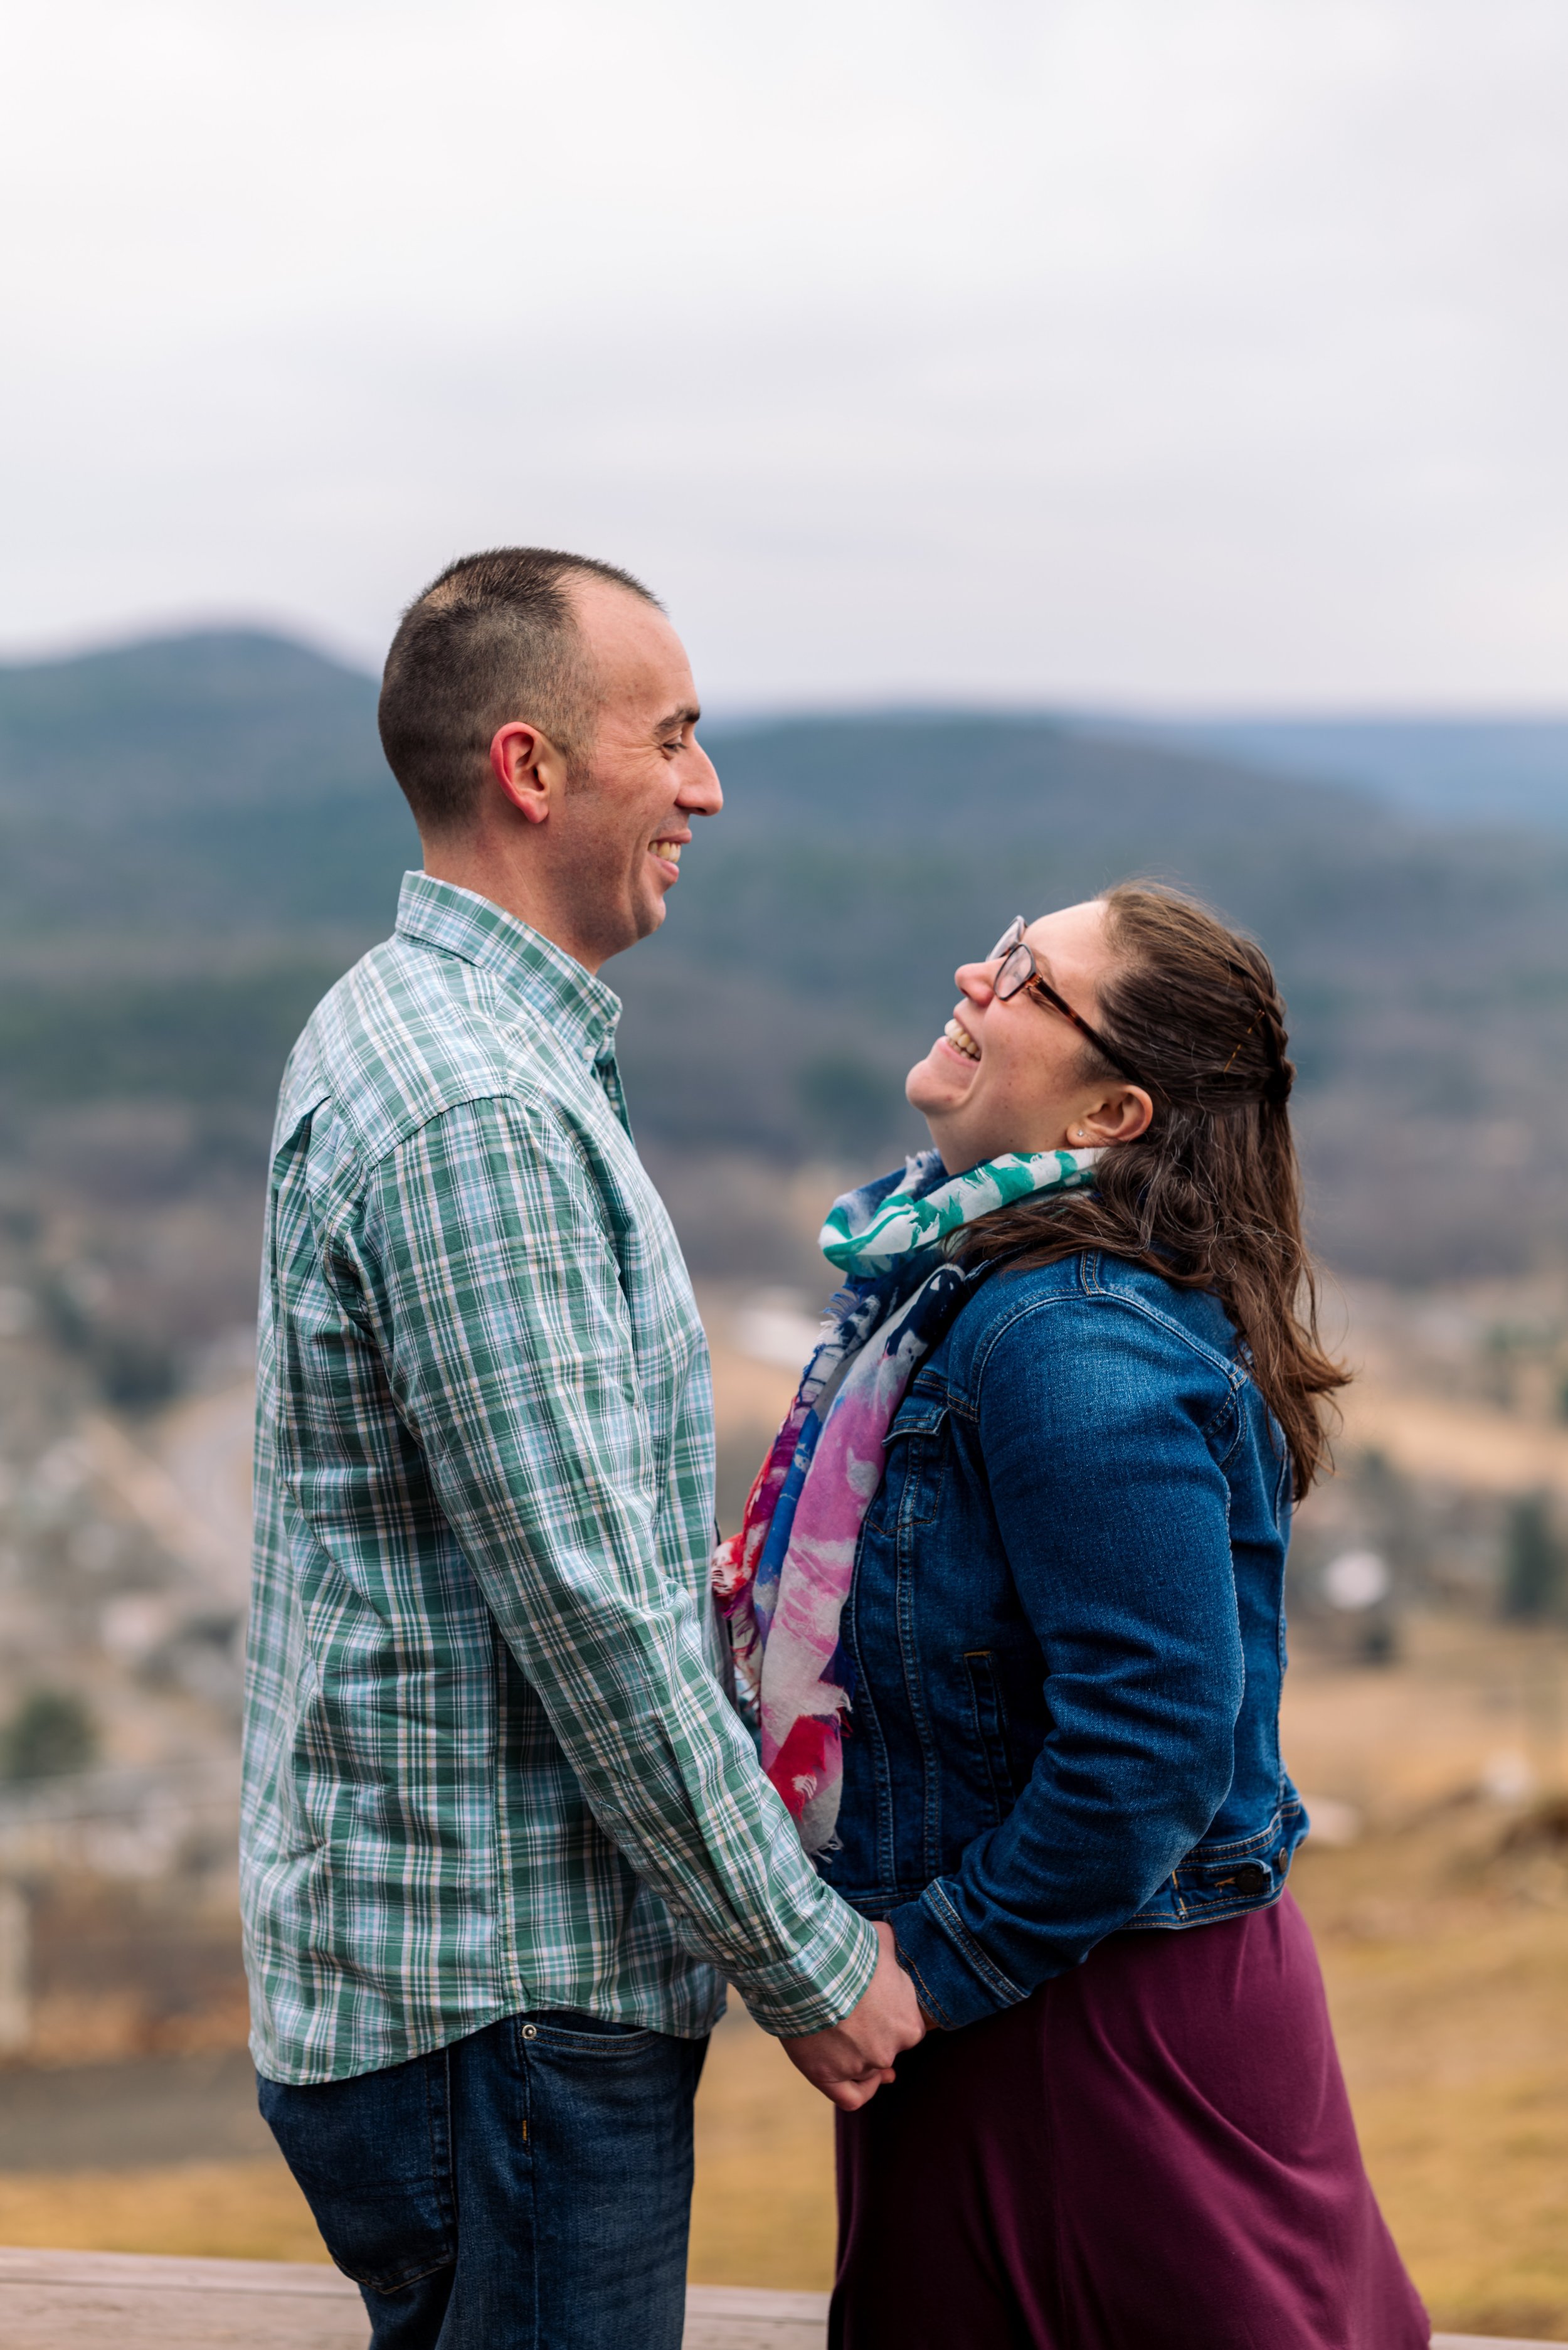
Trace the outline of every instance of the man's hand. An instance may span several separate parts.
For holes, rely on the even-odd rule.
[[[783,2039],[782,2045],[795,2066],[842,2111],[854,2111],[867,2102],[880,2085],[893,2081],[893,2059],[919,2042],[927,2028],[909,1974],[898,1964],[892,1929],[880,1921],[875,1927],[879,1947],[877,1969],[858,2004],[838,2023],[814,2033]]]

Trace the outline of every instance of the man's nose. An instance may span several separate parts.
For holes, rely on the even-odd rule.
[[[716,770],[702,747],[693,741],[691,747],[692,757],[683,764],[685,771],[677,799],[678,806],[690,812],[709,815],[720,812],[723,804],[723,793]]]

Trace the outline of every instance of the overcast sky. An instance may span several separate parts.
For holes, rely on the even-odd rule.
[[[502,541],[555,542],[630,564],[668,599],[714,706],[958,696],[1164,706],[1568,706],[1568,6],[1563,0],[794,0],[788,8],[678,0],[58,0],[14,19],[0,78],[4,465],[0,644],[15,655],[213,615],[265,617],[377,661],[400,604],[456,551]]]

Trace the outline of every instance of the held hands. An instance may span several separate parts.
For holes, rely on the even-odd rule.
[[[876,1972],[857,2005],[839,2023],[813,2033],[782,2040],[782,2046],[796,2067],[839,2109],[851,2113],[867,2103],[879,2085],[893,2081],[893,2059],[923,2038],[928,2024],[919,2005],[912,1979],[898,1962],[893,1929],[879,1921],[875,1927],[879,1947]]]

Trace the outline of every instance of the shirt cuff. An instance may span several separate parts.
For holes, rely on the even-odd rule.
[[[794,2038],[842,2022],[857,2006],[871,1982],[878,1960],[878,1942],[873,1924],[833,1896],[831,1913],[818,1936],[786,1960],[732,1979],[758,2024],[774,2036]]]
[[[1014,1983],[971,1933],[954,1906],[941,1879],[937,1879],[914,1901],[898,1907],[889,1914],[900,1960],[914,1981],[920,2004],[936,2023],[946,2029],[957,2029],[1014,2005],[1028,1996],[1028,1989]]]

